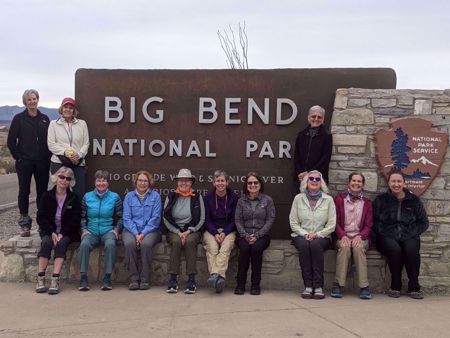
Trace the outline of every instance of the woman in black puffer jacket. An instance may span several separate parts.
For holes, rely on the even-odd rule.
[[[429,226],[427,215],[424,207],[420,199],[411,192],[405,188],[405,180],[403,174],[399,171],[394,171],[389,174],[388,181],[388,191],[376,197],[373,205],[374,231],[376,235],[376,247],[386,258],[392,276],[391,283],[391,287],[388,291],[388,296],[395,298],[400,297],[400,291],[402,287],[402,282],[401,278],[403,266],[405,266],[409,281],[408,286],[408,294],[415,299],[422,299],[423,295],[419,283],[418,278],[420,270],[420,236]]]

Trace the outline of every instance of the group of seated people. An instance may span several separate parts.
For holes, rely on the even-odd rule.
[[[166,231],[166,239],[170,248],[167,293],[177,293],[181,268],[181,254],[185,252],[187,282],[184,289],[185,294],[194,294],[197,289],[196,275],[197,247],[201,242],[206,252],[209,275],[207,282],[220,294],[224,289],[230,255],[236,244],[239,250],[235,294],[242,295],[246,292],[248,271],[251,264],[250,295],[261,294],[261,272],[264,252],[270,245],[270,230],[275,219],[275,206],[272,198],[264,193],[264,180],[254,171],[245,176],[241,197],[229,189],[229,177],[224,170],[216,170],[213,175],[213,189],[204,198],[192,188],[196,180],[189,169],[180,169],[175,178],[177,188],[168,195],[163,204],[160,195],[153,188],[153,176],[148,171],[139,171],[134,176],[134,190],[127,193],[123,201],[118,194],[109,190],[109,172],[99,169],[95,174],[95,189],[85,194],[81,201],[70,189],[76,183],[73,169],[63,166],[51,176],[55,187],[45,193],[39,204],[37,216],[41,238],[36,293],[58,294],[60,274],[69,243],[81,240],[78,252],[80,268],[80,292],[89,290],[88,270],[90,252],[101,243],[104,247],[104,274],[102,290],[112,290],[111,276],[116,258],[116,243],[121,235],[125,250],[125,262],[129,275],[129,290],[149,290],[154,246],[162,240],[162,230]],[[299,194],[295,196],[289,216],[293,244],[299,252],[299,260],[304,289],[300,295],[305,299],[324,299],[324,252],[334,244],[337,250],[336,274],[331,293],[331,297],[342,298],[350,259],[354,260],[361,299],[372,299],[367,273],[366,253],[372,241],[386,258],[392,277],[388,296],[398,298],[402,287],[402,270],[404,265],[409,279],[408,295],[416,300],[424,298],[418,280],[420,268],[420,236],[428,227],[427,215],[420,199],[405,188],[405,179],[400,171],[392,171],[388,178],[388,190],[376,197],[373,203],[364,194],[365,177],[360,173],[350,173],[347,190],[332,198],[320,171],[313,170],[302,175]],[[45,275],[52,249],[54,261],[50,287],[46,286]]]

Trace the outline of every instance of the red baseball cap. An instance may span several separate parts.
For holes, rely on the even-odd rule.
[[[75,107],[77,106],[76,103],[77,102],[73,99],[68,97],[69,98],[64,98],[62,101],[61,106],[63,106],[67,104],[70,104]]]

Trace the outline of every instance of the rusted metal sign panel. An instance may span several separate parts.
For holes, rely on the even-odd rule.
[[[211,175],[215,169],[221,168],[227,171],[232,179],[231,187],[235,190],[241,190],[243,177],[250,171],[258,171],[266,181],[265,191],[274,199],[277,209],[277,219],[272,231],[273,238],[288,238],[290,232],[288,218],[291,203],[295,193],[293,187],[293,146],[297,133],[307,126],[307,111],[313,105],[320,105],[327,110],[326,123],[330,121],[336,89],[352,87],[367,88],[395,88],[396,82],[395,72],[391,69],[380,68],[376,69],[315,69],[235,70],[107,70],[79,69],[76,73],[76,99],[79,104],[81,116],[88,123],[91,141],[88,159],[88,182],[92,182],[93,173],[100,168],[109,170],[111,174],[111,189],[122,194],[132,187],[132,174],[143,168],[154,174],[156,181],[155,187],[163,196],[176,186],[171,180],[180,168],[190,168],[197,178],[194,188],[206,193],[211,187]]]

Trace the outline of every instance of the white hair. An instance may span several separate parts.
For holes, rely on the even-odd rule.
[[[300,188],[300,192],[303,193],[307,190],[307,184],[309,176],[313,174],[319,175],[321,177],[321,181],[320,190],[324,193],[329,194],[329,190],[325,181],[322,176],[322,175],[319,171],[315,170],[311,170],[313,171],[309,171],[303,178],[301,182]]]

